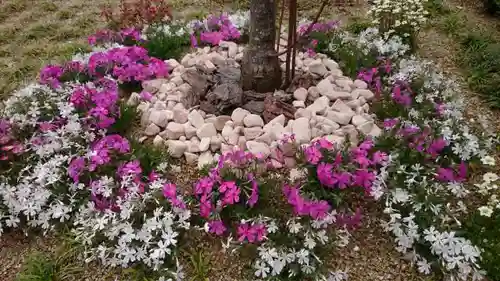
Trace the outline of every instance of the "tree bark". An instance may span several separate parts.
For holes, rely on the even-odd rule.
[[[249,44],[245,50],[242,62],[242,88],[245,90],[252,90],[263,93],[273,91],[281,86],[282,77],[279,59],[276,55],[276,51],[274,45],[276,41],[276,7],[275,0],[251,0],[250,9],[250,36]]]

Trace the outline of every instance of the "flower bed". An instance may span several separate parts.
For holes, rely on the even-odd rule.
[[[484,273],[495,277],[495,247],[487,241],[495,241],[493,222],[498,221],[497,176],[489,170],[496,164],[493,153],[497,138],[467,125],[455,85],[430,64],[408,55],[409,48],[397,36],[385,37],[372,28],[353,36],[320,24],[315,33],[329,32],[331,38],[320,37],[311,46],[319,49],[298,54],[297,69],[305,77],[311,77],[307,86],[297,86],[288,93],[279,91],[268,95],[277,99],[285,96],[294,113],[261,118],[254,101],[249,109],[226,107],[210,108],[220,86],[238,93],[232,74],[237,74],[243,47],[226,40],[237,39],[244,31],[228,17],[211,16],[203,27],[173,36],[209,45],[188,54],[179,63],[175,59],[163,60],[148,55],[148,41],[154,41],[155,31],[143,38],[131,29],[116,33],[101,32],[90,41],[105,45],[62,66],[48,66],[41,71],[40,82],[14,93],[5,103],[0,124],[0,198],[0,231],[18,227],[35,227],[48,232],[66,224],[85,247],[83,255],[86,261],[97,260],[107,265],[125,267],[142,266],[152,271],[155,278],[179,278],[183,275],[179,252],[190,231],[204,229],[207,234],[224,240],[224,249],[252,253],[253,276],[267,280],[342,280],[347,277],[341,272],[330,272],[325,265],[330,250],[347,245],[349,233],[362,223],[363,202],[376,202],[384,207],[384,229],[394,235],[396,248],[425,275],[435,269],[453,277],[479,279]],[[191,191],[180,188],[171,177],[170,157],[185,157],[188,162],[198,162],[201,169]],[[139,142],[122,132],[127,107],[138,107],[145,134],[153,139],[153,146]],[[208,73],[220,77],[214,90],[201,82]],[[470,214],[482,217],[484,227],[476,228]],[[471,176],[486,170],[481,182],[475,185]],[[139,90],[126,97],[130,85]],[[228,114],[210,115],[208,108]],[[356,77],[343,76],[356,70]]]

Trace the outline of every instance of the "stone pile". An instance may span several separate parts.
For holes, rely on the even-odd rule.
[[[129,104],[138,104],[138,108],[142,113],[141,123],[145,130],[145,136],[153,138],[154,145],[166,146],[172,156],[176,158],[185,157],[188,163],[197,163],[200,167],[213,161],[220,154],[238,147],[269,159],[275,167],[294,166],[293,150],[281,144],[280,140],[286,136],[293,134],[298,144],[305,145],[322,136],[339,145],[348,139],[351,145],[357,145],[358,133],[377,137],[382,131],[375,123],[372,115],[368,114],[369,108],[368,102],[375,96],[367,87],[366,83],[360,80],[353,80],[343,75],[337,63],[321,54],[317,54],[313,59],[300,52],[297,57],[297,69],[314,77],[318,83],[307,88],[298,87],[294,90],[292,104],[296,111],[291,119],[282,114],[265,123],[261,116],[240,107],[236,108],[229,114],[217,116],[206,112],[199,107],[200,97],[206,94],[208,82],[204,75],[217,71],[218,67],[238,67],[242,56],[243,48],[231,42],[223,42],[220,47],[215,49],[207,47],[185,56],[180,63],[174,60],[166,61],[173,70],[169,78],[146,81],[143,85],[144,89],[154,94],[152,100],[140,102],[137,94],[132,95],[129,100]],[[273,95],[283,95],[283,91],[277,91]]]

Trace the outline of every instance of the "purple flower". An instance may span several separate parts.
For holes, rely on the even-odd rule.
[[[226,228],[221,220],[216,220],[214,221],[210,221],[208,224],[210,234],[211,233],[213,233],[219,236],[223,235],[226,230]]]
[[[333,165],[328,163],[320,163],[317,167],[317,175],[318,179],[322,185],[332,188],[333,188],[336,182],[334,178],[333,177]]]

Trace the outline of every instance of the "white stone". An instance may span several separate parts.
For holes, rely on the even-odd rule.
[[[168,139],[178,139],[185,134],[184,131],[184,125],[179,123],[171,122],[169,122],[166,128],[166,134]]]
[[[197,129],[196,135],[201,139],[205,137],[207,137],[211,138],[211,137],[216,135],[217,133],[216,129],[213,123],[206,123],[201,126],[201,127]]]
[[[359,107],[361,107],[361,101],[359,99],[353,99],[355,100],[346,101],[348,102],[344,103],[352,109],[355,109]]]
[[[334,135],[328,135],[323,137],[330,142],[338,147],[342,145],[345,141],[345,137]]]
[[[326,117],[331,120],[337,123],[342,125],[346,125],[349,124],[353,115],[348,113],[333,111],[328,111]]]
[[[355,80],[354,81],[354,87],[358,88],[359,89],[367,89],[368,87],[367,83],[364,81],[357,79]]]
[[[203,66],[202,66],[204,71],[208,72],[206,73],[211,73],[215,71],[217,68],[214,63],[213,63],[209,60],[207,60],[203,62]]]
[[[247,141],[245,137],[243,136],[239,136],[237,145],[238,145],[241,150],[246,150],[247,148],[247,144],[246,146]]]
[[[323,63],[328,70],[332,70],[340,68],[339,67],[338,63],[337,63],[334,61],[330,59],[323,59]]]
[[[223,56],[216,52],[213,52],[209,54],[208,57],[215,65],[219,66],[224,64],[225,62],[225,58]]]
[[[328,78],[326,78],[322,80],[316,85],[316,87],[318,90],[320,95],[326,96],[328,97],[332,94],[334,90],[333,86]]]
[[[304,108],[298,108],[295,113],[294,116],[295,120],[296,119],[303,117],[310,118],[314,115],[313,114],[310,109]]]
[[[246,139],[248,140],[252,140],[256,138],[262,134],[263,133],[263,129],[260,127],[252,127],[248,128],[245,128],[243,129],[243,133]]]
[[[185,142],[187,146],[187,151],[191,153],[196,153],[200,152],[200,142],[198,138],[196,137],[194,137],[190,140]]]
[[[255,138],[255,141],[262,142],[268,144],[268,145],[271,144],[272,140],[272,133],[268,132],[266,132],[259,136],[260,137]]]
[[[247,141],[246,144],[247,147],[250,152],[255,155],[258,155],[264,158],[264,159],[268,157],[271,153],[270,146],[265,143],[254,141]]]
[[[368,135],[372,130],[373,126],[375,126],[374,122],[373,121],[369,121],[357,126],[357,129],[362,133],[366,135]]]
[[[246,115],[243,121],[244,125],[247,127],[251,127],[262,126],[264,125],[264,121],[263,120],[259,115],[253,114],[250,114]]]
[[[200,151],[203,152],[208,150],[210,146],[210,144],[211,138],[209,137],[205,137],[201,139],[199,146]]]
[[[295,120],[294,120],[292,128],[292,132],[295,136],[296,141],[300,144],[307,143],[311,140],[311,131],[309,123],[309,119],[304,117],[302,117]]]
[[[221,135],[219,134],[215,136],[213,136],[210,140],[210,149],[214,152],[218,150],[220,150],[223,139]]]
[[[283,125],[279,123],[275,123],[271,128],[271,130],[266,133],[270,133],[271,141],[279,140],[283,138],[284,130],[285,130]]]
[[[160,136],[158,135],[157,134],[153,140],[153,145],[159,147],[164,145],[164,139]]]
[[[160,127],[166,127],[169,121],[173,119],[173,112],[168,110],[154,110],[150,113],[149,117],[149,121],[155,124]]]
[[[314,74],[316,74],[322,77],[328,73],[328,71],[322,61],[318,59],[319,60],[315,60],[308,65],[307,66],[310,72]]]
[[[190,152],[184,152],[184,155],[187,163],[189,164],[193,164],[197,162],[198,160],[198,155]]]
[[[198,129],[199,128],[203,125],[204,125],[205,121],[204,121],[203,117],[198,110],[192,110],[188,115],[188,120],[194,127]]]
[[[369,107],[368,103],[365,103],[362,107],[362,108],[364,111],[365,112],[369,112]]]
[[[320,95],[320,91],[317,86],[310,86],[308,90],[308,94],[307,99],[314,102]]]
[[[251,114],[250,112],[244,109],[240,108],[236,108],[232,113],[231,118],[236,126],[242,125],[243,123],[244,118],[248,115]]]
[[[227,142],[227,138],[233,133],[233,128],[231,126],[227,125],[225,125],[221,132],[221,134]]]
[[[217,131],[222,131],[225,126],[227,122],[231,120],[231,117],[227,115],[220,115],[215,118],[214,126],[215,125]]]
[[[345,104],[342,100],[339,99],[334,102],[334,103],[331,107],[332,110],[344,113],[350,115],[351,117],[355,114],[351,108]]]
[[[364,123],[370,121],[368,120],[364,117],[360,115],[354,115],[352,118],[351,122],[354,126],[358,126]]]
[[[175,122],[180,123],[182,124],[187,122],[188,120],[188,111],[184,109],[176,108],[174,108],[173,113],[173,119]]]
[[[305,108],[314,114],[323,114],[329,105],[329,98],[325,96],[322,96],[314,101],[313,104],[312,104]]]
[[[183,79],[179,76],[175,76],[173,77],[169,80],[177,86],[179,86],[183,84],[184,83]]]
[[[335,84],[347,91],[350,91],[351,89],[352,84],[353,86],[353,81],[350,79],[346,77],[344,78],[335,80]]]
[[[137,106],[140,102],[140,97],[138,93],[134,92],[133,92],[128,99],[126,104],[129,106]]]
[[[174,158],[178,158],[182,157],[187,148],[187,144],[185,142],[178,140],[167,140],[166,142],[166,146],[167,144],[169,154]]]
[[[282,114],[273,119],[264,126],[264,130],[268,130],[268,128],[272,128],[274,124],[281,124],[282,127],[286,126],[285,125],[286,117]]]
[[[304,108],[305,106],[305,102],[300,100],[294,100],[292,103],[292,105],[296,108]]]
[[[229,41],[221,41],[219,44],[219,46],[223,48],[227,48],[228,50],[228,56],[232,58],[236,58],[235,57],[238,52],[238,46],[236,43]]]
[[[170,68],[173,69],[177,68],[180,64],[176,59],[167,59],[169,60],[165,60],[165,64],[166,62]]]
[[[373,99],[374,95],[375,94],[371,91],[367,89],[356,89],[354,90],[353,91],[353,95],[355,91],[360,97],[364,97],[366,100],[370,100]]]
[[[374,125],[371,130],[368,134],[369,135],[376,138],[377,137],[378,137],[382,134],[382,130],[376,125]]]
[[[175,89],[177,85],[175,83],[169,82],[167,83],[162,84],[158,92],[159,93],[165,94],[169,94]]]
[[[145,128],[145,133],[147,136],[151,136],[156,135],[160,132],[160,128],[156,125],[154,123],[150,123],[146,129]]]
[[[295,90],[293,95],[296,100],[301,101],[306,101],[308,93],[308,92],[309,91],[302,87],[299,88]]]
[[[336,78],[339,77],[343,77],[343,73],[342,70],[338,69],[334,69],[330,71],[331,78],[332,77]]]
[[[205,166],[208,165],[212,164],[214,162],[214,158],[211,151],[206,151],[202,153],[201,153],[198,159],[198,168],[201,169]]]
[[[184,132],[186,137],[190,139],[194,136],[196,136],[196,131],[198,130],[194,127],[188,122],[187,122],[183,124],[184,128]]]

